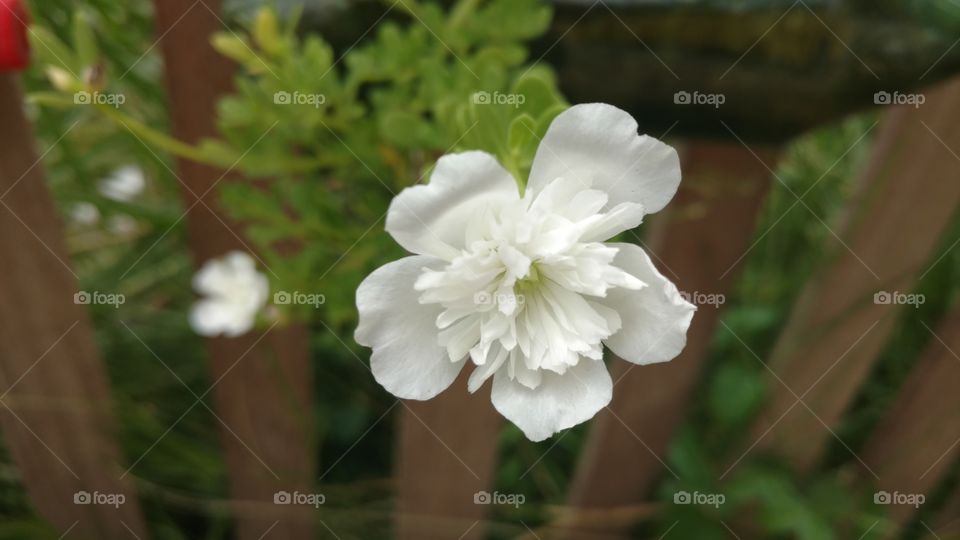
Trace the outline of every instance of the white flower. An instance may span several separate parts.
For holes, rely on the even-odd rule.
[[[89,202],[76,202],[70,209],[69,216],[71,222],[84,226],[89,226],[97,223],[100,219],[100,213],[97,207],[93,204]]]
[[[205,297],[192,306],[189,318],[191,326],[199,335],[214,336],[222,334],[228,337],[235,337],[246,333],[253,327],[258,313],[266,304],[269,293],[269,286],[267,278],[256,270],[255,262],[249,254],[239,251],[232,251],[221,258],[207,261],[193,278],[193,287]]]
[[[467,385],[472,393],[492,376],[492,402],[496,409],[536,442],[589,419],[612,399],[612,382],[601,356],[604,344],[620,358],[638,364],[669,361],[682,351],[695,308],[681,297],[674,285],[659,273],[643,250],[632,244],[602,242],[639,225],[644,215],[661,210],[675,194],[681,177],[676,151],[652,137],[637,135],[637,124],[628,113],[604,103],[574,106],[554,119],[536,153],[525,194],[521,196],[514,178],[489,154],[477,151],[446,155],[437,162],[428,185],[407,188],[392,201],[385,227],[398,243],[415,255],[387,264],[369,275],[356,291],[360,320],[355,336],[358,343],[372,348],[371,367],[376,380],[396,397],[429,400],[451,384],[468,361],[475,365]]]
[[[111,175],[101,181],[99,185],[99,191],[104,197],[121,202],[128,202],[134,199],[144,191],[146,184],[146,180],[143,172],[138,166],[128,165],[115,170]]]

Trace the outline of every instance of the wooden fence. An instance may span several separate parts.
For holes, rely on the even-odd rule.
[[[960,202],[960,80],[930,89],[924,107],[891,107],[877,127],[873,156],[841,216],[810,216],[831,229],[828,258],[805,286],[772,353],[754,351],[746,336],[734,336],[757,361],[768,365],[770,399],[730,466],[745,452],[768,452],[781,456],[801,473],[816,468],[838,425],[890,337],[903,307],[873,302],[876,291],[911,291],[922,279]],[[35,510],[60,531],[79,538],[149,538],[134,485],[120,473],[129,466],[113,436],[108,384],[87,313],[72,301],[77,284],[27,121],[17,80],[3,75],[0,90],[0,253],[17,253],[0,263],[0,428]],[[307,328],[295,325],[237,339],[208,340],[213,401],[236,510],[238,537],[303,539],[336,533],[320,527],[312,513],[269,504],[275,491],[312,490],[316,477]],[[733,331],[721,322],[721,308],[702,308],[695,318],[684,353],[671,363],[642,367],[617,363],[613,402],[593,420],[567,498],[567,507],[554,524],[529,534],[546,537],[617,538],[626,534],[665,469],[665,453],[687,411],[714,333]],[[730,293],[757,232],[755,226],[769,191],[791,189],[776,176],[780,147],[750,147],[733,135],[725,142],[687,140],[680,144],[685,180],[674,204],[657,219],[645,243],[661,270],[684,290]],[[396,407],[396,536],[403,539],[484,537],[487,506],[474,504],[473,493],[493,489],[502,420],[482,394],[468,395],[462,380],[436,400]],[[863,447],[849,450],[849,466],[861,483],[891,492],[929,493],[939,487],[960,453],[960,312],[955,310],[930,329],[930,340],[898,395]],[[156,2],[174,135],[189,142],[213,133],[214,101],[231,88],[232,68],[206,45],[209,34],[221,25],[215,1],[168,0]],[[218,183],[234,181],[235,174],[180,160],[177,165],[192,250],[197,263],[235,248],[247,249],[243,226],[225,219],[211,194]],[[927,525],[933,539],[959,530],[960,490],[943,503],[940,517]],[[96,492],[125,494],[128,503],[118,507],[72,504],[74,496]],[[901,527],[914,516],[913,506],[891,506],[894,523]],[[793,194],[804,213],[803,194]]]

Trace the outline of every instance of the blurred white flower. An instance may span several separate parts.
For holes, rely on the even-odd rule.
[[[198,334],[205,336],[223,335],[229,337],[235,337],[250,331],[254,325],[258,313],[266,304],[269,293],[269,284],[267,278],[257,270],[255,261],[249,254],[239,251],[233,251],[220,258],[207,261],[193,278],[193,286],[204,298],[195,303],[191,310],[189,318],[191,326]]]
[[[77,202],[71,206],[69,213],[70,221],[79,225],[87,226],[95,224],[100,220],[100,213],[97,207],[93,204],[89,202]]]
[[[127,165],[116,170],[109,176],[100,181],[99,186],[99,191],[104,197],[121,202],[129,202],[138,196],[144,191],[146,184],[146,178],[141,168],[131,165]]]
[[[366,278],[356,292],[360,318],[355,337],[358,343],[372,348],[371,368],[377,381],[397,397],[422,400],[433,398],[452,383],[468,360],[475,366],[467,384],[471,393],[493,377],[491,400],[496,409],[536,442],[589,419],[612,399],[612,382],[601,356],[604,345],[619,357],[639,365],[672,360],[683,348],[695,307],[683,299],[674,285],[659,273],[643,250],[632,244],[603,242],[640,224],[644,215],[661,210],[675,194],[681,178],[676,150],[651,137],[637,134],[637,124],[628,113],[607,104],[589,104],[572,107],[554,120],[537,150],[525,194],[521,195],[514,179],[490,154],[477,151],[443,156],[437,163],[428,184],[405,189],[391,203],[385,228],[401,246],[416,254],[385,265]]]

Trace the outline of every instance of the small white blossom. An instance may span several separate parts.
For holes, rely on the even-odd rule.
[[[99,191],[104,197],[121,202],[129,202],[138,196],[144,191],[146,184],[146,178],[141,168],[129,164],[116,170],[109,176],[100,181],[99,186]]]
[[[250,331],[254,325],[257,315],[267,302],[269,291],[268,279],[261,273],[257,271],[255,261],[249,254],[239,251],[232,251],[221,258],[207,261],[193,277],[193,287],[204,297],[193,305],[189,318],[191,326],[199,335],[210,336],[223,335],[229,337],[235,337]]]
[[[93,204],[89,202],[77,202],[70,208],[69,215],[70,221],[79,225],[88,226],[96,224],[100,219],[100,213],[97,207]]]
[[[356,292],[360,320],[355,336],[358,343],[372,348],[371,367],[376,380],[396,397],[428,400],[448,387],[467,363],[474,365],[467,386],[472,393],[492,377],[492,405],[535,442],[585,421],[610,402],[613,383],[602,359],[604,346],[623,359],[640,365],[671,360],[683,349],[694,308],[656,268],[642,249],[632,244],[604,242],[640,224],[644,215],[661,210],[674,196],[681,178],[676,150],[651,137],[637,134],[637,124],[628,113],[607,104],[576,105],[557,117],[550,126],[537,151],[525,192],[521,194],[513,177],[489,154],[477,151],[448,155],[439,159],[428,184],[405,189],[391,203],[385,228],[401,246],[416,254],[385,265],[369,275]]]

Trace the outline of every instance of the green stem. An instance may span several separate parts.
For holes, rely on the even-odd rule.
[[[132,133],[154,146],[175,155],[209,165],[221,165],[204,154],[196,147],[182,142],[150,127],[141,122],[121,113],[115,108],[108,105],[97,105],[97,111],[117,123],[122,125]]]
[[[108,105],[96,105],[96,110],[101,114],[117,124],[121,125],[145,142],[170,154],[204,164],[223,168],[236,166],[236,162],[225,162],[205,154],[200,147],[187,144],[160,131],[156,130]],[[281,172],[288,173],[297,173],[308,172],[319,168],[343,165],[344,160],[317,157],[308,159],[294,159],[286,161]],[[46,92],[29,94],[28,98],[30,102],[40,105],[62,108],[70,108],[76,106],[71,99],[61,94]],[[341,127],[335,122],[331,121],[336,127]]]

